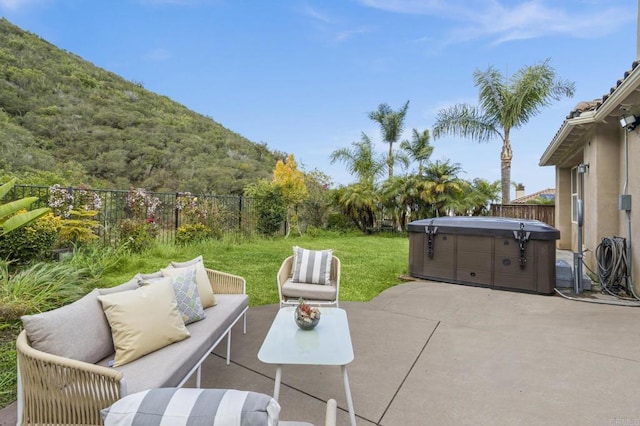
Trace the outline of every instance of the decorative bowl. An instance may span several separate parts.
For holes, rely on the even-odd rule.
[[[320,312],[318,308],[314,308],[309,305],[303,301],[301,301],[294,311],[294,318],[297,325],[300,329],[305,330],[311,330],[316,327],[319,322],[320,318]]]

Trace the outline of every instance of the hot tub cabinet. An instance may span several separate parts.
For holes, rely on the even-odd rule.
[[[555,242],[560,236],[560,231],[540,221],[495,217],[441,217],[414,221],[409,224],[409,274],[414,277],[453,283],[546,294],[554,294],[556,249]]]

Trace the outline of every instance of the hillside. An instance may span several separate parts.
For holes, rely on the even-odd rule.
[[[131,185],[154,190],[225,194],[240,193],[246,184],[271,175],[278,153],[271,152],[264,144],[257,144],[225,128],[211,119],[194,112],[164,96],[157,95],[112,73],[99,68],[75,55],[60,49],[33,34],[26,32],[4,19],[0,19],[0,176],[12,175],[32,180],[36,177],[63,180],[62,184],[85,184],[126,189]]]

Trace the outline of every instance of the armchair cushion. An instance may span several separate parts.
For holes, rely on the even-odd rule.
[[[332,254],[332,250],[320,250],[322,251],[308,250],[297,246],[293,248],[294,253],[292,282],[297,283],[303,283],[314,284],[331,285],[330,278]]]
[[[247,391],[216,389],[173,388],[159,388],[139,392],[127,396],[115,402],[112,406],[101,411],[105,426],[123,426],[137,424],[152,425],[171,424],[226,425],[231,426],[254,425],[277,426],[281,407],[272,397],[259,393]]]
[[[282,295],[287,298],[292,298],[296,299],[301,298],[311,300],[335,300],[337,297],[336,293],[337,289],[335,285],[322,285],[302,283],[296,283],[289,279],[282,285]]]

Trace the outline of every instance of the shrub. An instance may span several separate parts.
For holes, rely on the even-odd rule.
[[[198,223],[194,224],[188,224],[180,226],[176,231],[175,241],[179,244],[185,244],[187,243],[201,241],[211,237],[211,229],[205,225]]]
[[[9,268],[10,262],[0,260],[0,317],[7,321],[17,320],[23,315],[47,311],[61,306],[76,300],[86,293],[95,283],[87,278],[86,271],[67,263],[37,263],[27,268],[11,274]]]
[[[94,219],[98,212],[93,210],[71,210],[69,213],[69,218],[62,220],[62,226],[57,244],[60,247],[68,247],[82,245],[95,241],[98,237],[96,232],[100,224]]]
[[[199,198],[188,192],[178,194],[180,195],[176,199],[176,208],[180,213],[180,221],[181,225],[201,224],[209,228],[209,235],[218,238],[222,237],[229,221],[230,213],[228,209],[223,205],[219,205],[215,200]]]
[[[20,228],[0,237],[0,258],[7,260],[12,260],[17,263],[22,264],[35,260],[41,260],[50,257],[51,251],[59,236],[62,225],[60,219],[51,213],[48,213],[30,224]]]
[[[354,225],[352,220],[345,215],[340,213],[333,213],[328,216],[327,229],[343,232],[347,232],[356,229],[355,225]]]
[[[124,245],[114,247],[97,242],[74,249],[73,255],[68,262],[77,269],[86,271],[87,276],[96,279],[100,278],[104,272],[109,272],[117,269],[125,258],[127,251]]]
[[[254,197],[257,216],[257,223],[256,227],[259,232],[264,235],[273,235],[280,230],[285,221],[287,212],[281,189],[277,186],[271,186],[268,182],[263,180],[255,184],[248,185],[244,192],[249,196]]]
[[[144,188],[139,188],[131,187],[127,195],[126,202],[126,209],[133,219],[144,220],[153,218],[157,209],[161,206],[161,202],[158,198],[147,193]]]
[[[119,229],[120,233],[120,241],[124,244],[133,252],[139,252],[148,248],[153,245],[158,234],[158,226],[151,220],[126,219],[120,223]]]

